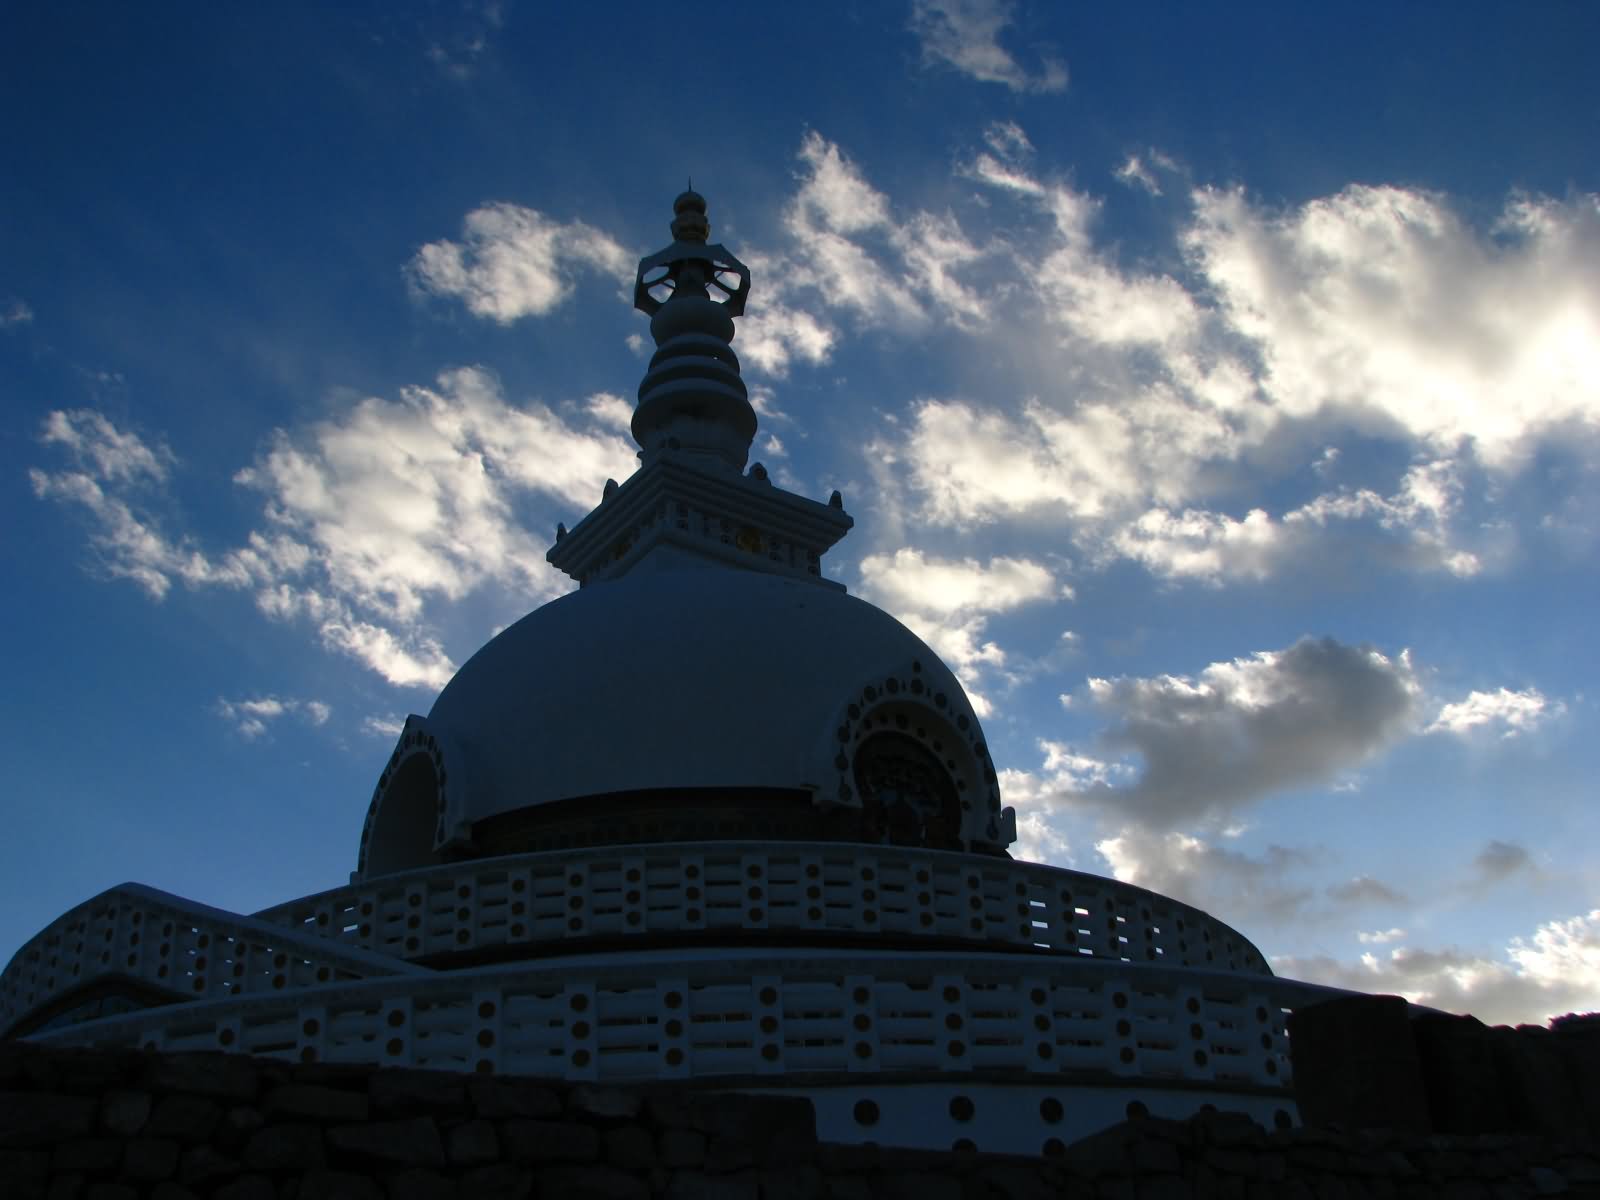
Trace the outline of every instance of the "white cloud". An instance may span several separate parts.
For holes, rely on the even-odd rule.
[[[252,562],[264,612],[313,619],[325,645],[357,658],[398,686],[439,687],[450,678],[455,665],[425,620],[430,601],[454,602],[490,581],[515,588],[535,601],[555,596],[569,584],[544,562],[545,543],[528,533],[516,510],[519,498],[530,493],[586,510],[596,502],[605,478],[625,478],[636,465],[629,445],[617,433],[632,410],[620,397],[602,392],[588,398],[576,423],[539,404],[512,407],[491,375],[473,368],[443,373],[433,388],[407,387],[398,400],[367,398],[333,419],[291,434],[280,430],[267,451],[237,479],[266,494],[268,519],[276,535],[303,551],[302,565]]]
[[[1104,549],[1146,566],[1156,576],[1168,579],[1194,579],[1214,585],[1243,578],[1265,580],[1291,566],[1301,570],[1356,559],[1420,571],[1441,571],[1463,578],[1481,570],[1479,556],[1452,543],[1448,522],[1459,505],[1460,485],[1452,463],[1440,461],[1412,466],[1402,478],[1396,494],[1385,498],[1368,489],[1323,494],[1275,519],[1258,507],[1241,518],[1191,508],[1179,513],[1154,507],[1108,534]]]
[[[455,675],[456,666],[436,639],[420,632],[410,631],[399,633],[368,621],[345,618],[324,620],[318,630],[324,645],[355,658],[395,686],[440,689]]]
[[[967,277],[984,259],[984,248],[970,239],[952,214],[919,210],[899,219],[886,198],[836,145],[813,131],[803,139],[798,156],[802,164],[800,186],[783,214],[788,251],[777,255],[750,254],[751,268],[764,280],[753,300],[740,351],[757,369],[780,375],[796,360],[815,364],[828,360],[840,335],[815,308],[842,310],[852,325],[914,331],[941,321],[972,329],[985,322],[987,310],[977,285]]]
[[[887,198],[867,181],[855,164],[846,157],[837,145],[812,130],[803,139],[799,156],[808,169],[790,209],[790,219],[799,228],[849,235],[887,227],[891,225]]]
[[[739,348],[754,370],[774,375],[832,360],[845,340],[863,328],[919,338],[940,325],[974,335],[974,349],[1007,362],[1006,383],[976,402],[954,394],[921,395],[901,422],[869,442],[888,485],[907,482],[925,521],[964,528],[1054,509],[1069,520],[1066,535],[1093,565],[1131,557],[1164,579],[1217,584],[1353,562],[1467,578],[1506,561],[1511,529],[1463,516],[1467,503],[1486,504],[1529,446],[1572,430],[1600,428],[1600,210],[1593,199],[1513,198],[1495,230],[1472,228],[1440,197],[1404,189],[1354,188],[1293,208],[1271,209],[1236,191],[1192,190],[1188,220],[1170,249],[1141,262],[1099,232],[1104,201],[1041,169],[1025,130],[1009,121],[993,123],[954,168],[1005,200],[944,212],[903,204],[876,186],[844,150],[815,131],[803,138],[782,251],[752,258],[762,278]],[[1345,445],[1374,436],[1396,443],[1413,458],[1389,482],[1325,490]],[[930,28],[1002,29],[1002,7],[927,5],[917,11]],[[1214,500],[1283,481],[1286,471],[1300,472],[1284,506],[1227,511]],[[1149,148],[1125,163],[1127,177],[1183,174],[1171,157]]]
[[[1070,843],[1059,826],[1051,822],[1049,812],[1037,807],[1017,807],[1017,841],[1009,848],[1013,857],[1030,862],[1045,863],[1058,866],[1070,866],[1073,862]],[[1009,789],[1006,793],[1008,800],[1016,800]]]
[[[1017,810],[1019,842],[1011,851],[1019,858],[1072,866],[1068,821],[1073,797],[1087,788],[1128,782],[1135,772],[1128,764],[1100,759],[1069,744],[1042,739],[1037,743],[1045,756],[1037,773],[1007,767],[998,772],[1001,793],[1006,803]]]
[[[634,406],[620,395],[604,392],[596,392],[585,401],[584,408],[598,426],[624,436],[631,436],[630,432]]]
[[[383,715],[367,715],[362,722],[361,731],[372,736],[387,739],[397,738],[404,728],[404,719],[396,714],[387,714]]]
[[[235,476],[264,497],[263,525],[232,551],[208,554],[187,538],[169,538],[141,505],[145,493],[168,481],[173,456],[89,413],[54,414],[43,439],[74,457],[76,470],[31,473],[36,495],[85,507],[97,524],[91,540],[108,575],[132,578],[153,597],[162,597],[174,582],[252,589],[261,612],[275,619],[308,621],[325,647],[352,656],[397,686],[440,687],[455,669],[432,623],[437,608],[493,583],[535,602],[565,592],[569,582],[543,561],[547,544],[526,532],[523,508],[531,497],[585,511],[597,501],[605,478],[625,478],[636,466],[631,446],[618,434],[632,410],[619,396],[597,392],[567,417],[537,403],[512,406],[490,374],[466,368],[442,374],[434,387],[407,387],[396,400],[369,397],[310,427],[277,431],[255,463]]]
[[[1478,728],[1500,727],[1504,738],[1513,738],[1565,713],[1565,705],[1559,701],[1551,702],[1537,689],[1513,690],[1502,687],[1493,692],[1473,691],[1465,699],[1444,705],[1436,718],[1424,731],[1430,733],[1443,732],[1465,737]]]
[[[973,559],[947,560],[928,556],[909,546],[888,554],[869,555],[860,562],[862,594],[890,611],[927,642],[960,675],[979,717],[986,716],[991,706],[978,689],[984,668],[1004,668],[1007,653],[994,641],[984,639],[988,615],[1062,595],[1050,569],[1030,560],[997,557],[984,564]]]
[[[236,700],[218,699],[216,707],[217,714],[235,727],[237,733],[247,740],[257,740],[267,734],[271,725],[286,715],[295,715],[312,726],[320,726],[326,723],[332,712],[331,707],[324,702],[313,700],[282,699],[273,695]]]
[[[1567,1012],[1592,1010],[1600,993],[1600,909],[1561,920],[1541,924],[1530,938],[1516,937],[1506,947],[1502,958],[1452,947],[1436,950],[1400,946],[1382,957],[1368,952],[1355,964],[1324,957],[1275,957],[1272,967],[1280,975],[1364,991],[1400,994],[1415,1002],[1454,1012],[1470,1013],[1491,1024],[1539,1023]]]
[[[962,611],[1000,612],[1057,594],[1057,585],[1050,570],[1032,560],[995,557],[986,566],[973,559],[952,560],[930,557],[913,548],[902,548],[891,554],[868,555],[860,564],[863,589],[890,610],[914,610],[938,616],[949,616]]]
[[[1091,345],[1116,348],[1159,347],[1175,353],[1198,333],[1201,314],[1196,301],[1178,281],[1165,274],[1130,272],[1119,267],[1104,249],[1095,246],[1092,232],[1102,206],[1100,201],[1062,184],[1051,184],[1043,187],[1039,201],[1053,221],[1055,237],[1046,246],[1032,252],[1039,258],[1026,277],[1042,299],[1048,320]]]
[[[33,322],[34,312],[27,303],[19,298],[12,297],[0,303],[0,329],[8,329]]]
[[[545,315],[571,295],[575,268],[594,270],[620,281],[631,275],[634,263],[628,253],[608,235],[580,221],[561,223],[531,208],[496,202],[471,211],[464,220],[462,242],[442,240],[421,246],[407,267],[408,278],[421,293],[461,300],[473,314],[506,325],[522,317]]]
[[[979,153],[965,170],[965,174],[990,186],[1010,190],[1030,196],[1043,196],[1046,189],[1020,167],[987,153]]]
[[[1357,932],[1356,936],[1358,941],[1363,944],[1374,945],[1388,944],[1406,938],[1406,930],[1398,927],[1392,927],[1386,930],[1365,931]]]
[[[612,430],[620,419],[620,399],[602,394],[590,402],[589,413],[603,428],[591,431],[576,427],[542,405],[510,406],[492,376],[473,368],[443,373],[434,388],[405,388],[397,401],[369,397],[332,419],[292,434],[280,430],[265,453],[237,479],[267,495],[267,515],[274,529],[311,550],[334,595],[392,620],[414,620],[428,595],[456,600],[487,579],[517,582],[546,597],[565,589],[543,561],[544,545],[523,529],[513,513],[513,495],[533,491],[586,510],[596,502],[606,477],[625,478],[636,464],[629,448]]]
[[[1403,188],[1354,186],[1295,210],[1275,214],[1253,206],[1241,191],[1202,189],[1194,194],[1195,219],[1184,240],[1230,328],[1254,342],[1263,363],[1261,382],[1280,416],[1306,418],[1336,413],[1342,421],[1377,432],[1396,431],[1447,455],[1469,446],[1487,463],[1510,466],[1534,440],[1569,424],[1600,424],[1600,202],[1589,196],[1564,202],[1538,197],[1512,197],[1491,237],[1469,227],[1440,196]]]
[[[1324,783],[1392,743],[1412,729],[1421,688],[1407,654],[1391,658],[1368,646],[1349,646],[1327,638],[1306,638],[1287,648],[1209,665],[1195,678],[1168,675],[1151,678],[1089,679],[1088,696],[1114,723],[1102,739],[1108,748],[1140,757],[1144,769],[1134,786],[1086,793],[1086,799],[1114,808],[1121,817],[1157,830],[1200,821],[1218,821],[1271,792]]]
[[[749,308],[737,327],[735,347],[742,365],[778,378],[784,377],[793,361],[816,366],[829,360],[835,341],[835,333],[814,314],[770,298],[763,293],[753,292]]]
[[[1013,5],[1007,0],[913,0],[911,29],[920,41],[924,64],[944,64],[977,81],[1002,84],[1016,92],[1060,92],[1067,86],[1067,69],[1047,47],[1039,51],[1040,68],[1029,72],[998,41],[999,36],[1012,22]]]
[[[916,405],[897,454],[931,521],[959,526],[996,521],[1054,506],[1072,519],[1071,536],[1095,563],[1132,555],[1163,576],[1216,582],[1292,571],[1332,543],[1346,556],[1465,577],[1486,569],[1483,545],[1463,544],[1458,529],[1467,467],[1486,465],[1498,480],[1518,468],[1533,445],[1600,425],[1600,203],[1514,197],[1494,231],[1469,227],[1440,197],[1399,189],[1353,188],[1287,211],[1256,205],[1239,192],[1194,191],[1192,219],[1179,240],[1182,270],[1125,264],[1119,247],[1097,236],[1101,200],[1030,169],[1018,139],[989,135],[988,149],[956,167],[1018,203],[1022,222],[983,238],[961,229],[962,243],[985,248],[977,284],[986,306],[966,327],[982,331],[1019,359],[1016,401],[925,395]],[[1321,451],[1313,475],[1330,473],[1345,440],[1377,435],[1409,448],[1416,460],[1387,489],[1344,489],[1299,501],[1274,515],[1264,508],[1233,515],[1211,510],[1206,495],[1262,484],[1306,442]],[[1506,531],[1474,526],[1475,541],[1493,543]]]

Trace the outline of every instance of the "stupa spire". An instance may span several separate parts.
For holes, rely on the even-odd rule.
[[[631,430],[640,447],[640,468],[624,482],[606,481],[599,506],[569,531],[559,527],[547,560],[584,586],[618,578],[632,571],[714,565],[787,576],[832,590],[843,586],[823,576],[821,558],[854,524],[836,491],[827,505],[779,488],[759,462],[744,470],[758,423],[730,343],[750,289],[750,270],[722,246],[711,242],[705,199],[691,187],[675,200],[671,245],[639,262],[634,305],[648,315],[657,348],[641,383]]]
[[[671,245],[639,262],[634,298],[635,307],[651,316],[651,332],[657,348],[640,386],[631,430],[646,465],[664,452],[684,453],[736,473],[745,466],[758,423],[730,343],[736,333],[733,318],[742,315],[750,287],[750,270],[720,244],[711,244],[705,199],[691,188],[675,198]]]

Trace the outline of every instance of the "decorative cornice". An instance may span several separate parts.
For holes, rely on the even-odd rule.
[[[584,586],[627,573],[654,551],[669,547],[722,564],[811,581],[840,590],[843,586],[822,577],[820,557],[849,531],[854,522],[840,504],[816,502],[772,486],[758,463],[747,475],[706,471],[692,456],[669,453],[660,456],[613,490],[609,484],[600,505],[572,530],[561,535],[546,556],[548,561]]]

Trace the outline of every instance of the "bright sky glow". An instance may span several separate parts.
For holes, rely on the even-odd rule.
[[[1600,567],[1600,87],[1591,63],[1600,9],[1578,4],[1100,6],[940,0],[859,4],[546,7],[477,1],[459,4],[144,7],[11,5],[0,22],[0,477],[6,484],[6,836],[0,839],[0,960],[67,907],[129,878],[242,912],[340,883],[353,866],[365,805],[396,731],[490,635],[568,586],[543,554],[635,461],[626,428],[649,343],[628,298],[636,258],[666,243],[671,200],[692,174],[720,240],[753,267],[756,286],[735,342],[762,419],[755,453],[781,485],[822,500],[838,487],[858,525],[830,559],[835,577],[916,629],[962,676],[980,712],[1029,856],[1127,879],[1186,898],[1243,930],[1286,975],[1388,991],[1505,1022],[1600,1007],[1600,864],[1595,855]]]

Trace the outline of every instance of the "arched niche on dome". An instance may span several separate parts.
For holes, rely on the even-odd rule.
[[[425,718],[414,715],[408,717],[391,757],[375,789],[363,830],[355,878],[368,879],[450,861],[465,844],[464,832],[455,819],[451,793],[461,794],[460,755],[450,752],[449,741],[430,728]]]
[[[895,845],[953,849],[961,847],[962,810],[954,778],[929,745],[907,733],[887,728],[867,734],[856,748],[852,764],[854,786],[861,803],[863,839]]]
[[[834,785],[818,793],[820,805],[860,810],[860,835],[863,841],[1003,855],[1016,837],[1014,810],[1001,807],[997,776],[975,714],[959,688],[945,690],[924,673],[921,660],[911,660],[904,669],[868,682],[841,708],[832,736]]]

